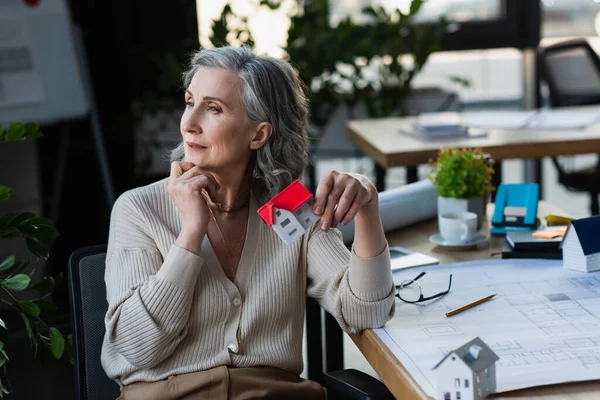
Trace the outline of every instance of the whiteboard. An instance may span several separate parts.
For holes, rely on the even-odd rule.
[[[65,0],[0,0],[0,123],[6,125],[13,122],[36,122],[40,124],[54,123],[63,120],[85,116],[89,109],[80,65],[84,65],[79,62],[69,14]]]

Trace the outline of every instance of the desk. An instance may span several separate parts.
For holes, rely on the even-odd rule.
[[[354,342],[396,398],[403,399],[430,399],[401,364],[392,352],[372,330],[367,330],[350,336]],[[406,227],[387,235],[388,241],[390,246],[398,245],[413,250],[433,255],[439,259],[441,263],[448,263],[500,257],[491,254],[500,252],[504,237],[493,237],[484,245],[469,251],[455,251],[443,250],[429,242],[428,237],[438,231],[437,220],[431,220]],[[504,392],[490,397],[496,399],[529,399],[534,398],[553,399],[578,399],[583,400],[600,398],[600,381],[586,381],[582,382],[531,388],[510,392]],[[542,200],[538,207],[538,217],[542,218],[546,215],[551,213],[565,215],[561,210]],[[489,204],[487,210],[488,219],[483,224],[482,231],[489,232],[489,221],[493,212],[494,204]]]
[[[509,159],[529,159],[565,155],[592,153],[600,152],[600,124],[593,124],[585,129],[554,130],[518,129],[488,129],[487,137],[447,140],[439,140],[427,142],[399,133],[402,126],[408,127],[416,121],[417,117],[369,119],[350,121],[346,127],[350,138],[357,147],[375,160],[380,169],[376,176],[376,187],[382,191],[385,168],[402,166],[411,167],[427,163],[436,156],[440,148],[480,147],[497,161]],[[416,172],[412,171],[408,181],[416,180]]]

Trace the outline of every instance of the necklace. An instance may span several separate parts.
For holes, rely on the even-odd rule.
[[[242,244],[245,237],[247,226],[247,221],[244,227],[244,231],[240,239],[236,245],[233,249],[229,250],[224,236],[215,216],[211,208],[209,206],[208,208],[214,223],[220,236],[224,246],[226,254],[228,257],[232,255],[240,246]]]

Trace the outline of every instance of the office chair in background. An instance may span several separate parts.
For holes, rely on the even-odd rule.
[[[556,44],[540,49],[538,53],[538,62],[540,74],[540,79],[546,83],[549,91],[550,105],[553,108],[569,106],[600,104],[600,58],[587,41],[583,39],[577,39]],[[569,190],[577,192],[588,192],[591,197],[591,215],[598,215],[600,211],[599,207],[600,181],[600,156],[596,164],[579,169],[569,168],[556,157],[552,157],[552,161],[558,172],[558,181]]]
[[[99,245],[79,249],[72,254],[68,264],[69,286],[74,354],[76,395],[78,400],[115,400],[119,395],[119,387],[115,382],[107,377],[100,360],[102,344],[105,332],[104,320],[108,307],[104,277],[106,252],[106,245]],[[349,369],[324,373],[321,382],[328,392],[328,400],[348,399],[363,400],[393,400],[394,398],[384,384],[378,380],[358,370]]]

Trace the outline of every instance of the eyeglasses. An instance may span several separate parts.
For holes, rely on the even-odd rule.
[[[410,303],[417,303],[426,301],[434,299],[442,296],[448,293],[450,290],[452,282],[452,274],[450,274],[449,279],[448,289],[444,291],[428,297],[424,297],[422,293],[422,288],[418,281],[421,278],[427,273],[422,271],[417,277],[411,280],[407,280],[403,281],[400,285],[396,285],[396,297],[405,302]],[[416,283],[416,286],[410,286],[414,283]]]

